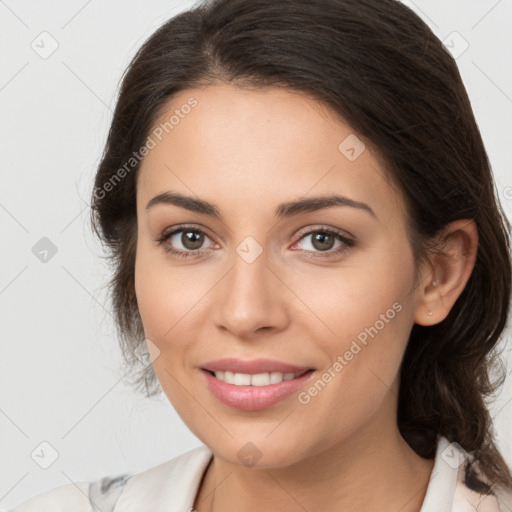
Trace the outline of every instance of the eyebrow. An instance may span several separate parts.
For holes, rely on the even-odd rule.
[[[375,218],[377,218],[376,214],[370,206],[365,203],[353,200],[344,196],[336,195],[327,195],[297,200],[280,204],[274,211],[274,216],[280,219],[333,207],[346,206],[365,211]],[[164,192],[152,198],[146,205],[146,211],[159,204],[170,204],[178,206],[191,211],[213,217],[222,220],[222,216],[218,207],[210,202],[175,192]]]

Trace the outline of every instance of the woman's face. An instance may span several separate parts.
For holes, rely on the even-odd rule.
[[[135,272],[136,293],[146,337],[153,353],[159,354],[152,363],[162,388],[185,423],[216,455],[232,463],[272,467],[287,466],[340,444],[373,439],[385,429],[396,429],[397,373],[417,311],[413,253],[406,234],[406,218],[402,201],[388,182],[381,161],[353,134],[351,129],[319,103],[296,93],[277,89],[243,90],[229,84],[182,91],[174,96],[154,128],[137,184],[138,239]],[[228,374],[212,374],[214,360],[233,358],[235,366],[218,363]],[[262,366],[243,366],[244,362],[263,359]],[[177,228],[183,229],[160,243],[156,241]],[[327,207],[321,201],[337,196],[342,197]],[[271,366],[267,360],[296,367]],[[187,258],[165,251],[172,248]],[[178,194],[189,199],[176,200]]]

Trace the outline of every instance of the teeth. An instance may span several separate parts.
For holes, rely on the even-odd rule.
[[[237,385],[241,385],[264,386],[281,382],[284,380],[289,380],[303,374],[301,373],[291,373],[271,372],[256,374],[250,374],[236,373],[228,371],[218,371],[213,373],[215,373],[215,377],[227,383]]]

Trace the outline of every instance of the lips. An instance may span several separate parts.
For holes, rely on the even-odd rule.
[[[257,411],[265,409],[286,399],[302,389],[315,376],[315,369],[267,359],[244,360],[232,358],[228,358],[207,362],[200,368],[207,388],[220,402],[233,408],[245,411]],[[279,379],[274,383],[268,383],[268,375],[277,376],[285,376],[284,380]],[[225,381],[228,375],[235,380],[232,384]],[[252,382],[248,386],[246,380],[258,379],[258,383]],[[237,382],[239,378],[243,382]]]
[[[301,374],[314,368],[304,366],[300,366],[269,359],[261,359],[245,360],[234,358],[224,358],[207,362],[200,367],[211,372],[222,371],[229,371],[235,373],[252,374],[269,373],[273,372]]]

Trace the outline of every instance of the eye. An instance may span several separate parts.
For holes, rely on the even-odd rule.
[[[355,241],[343,235],[342,233],[332,229],[323,227],[318,229],[306,232],[301,237],[292,247],[294,247],[303,240],[307,240],[311,236],[309,243],[306,243],[306,252],[310,252],[314,253],[310,257],[316,258],[331,257],[340,255],[355,245]],[[337,240],[339,244],[334,251],[334,247]]]
[[[204,253],[210,251],[201,251],[199,250],[204,243],[205,238],[209,238],[204,232],[198,228],[187,226],[178,226],[171,231],[163,234],[162,236],[156,240],[166,252],[178,257],[185,258],[199,256]],[[174,248],[178,246],[178,250]]]
[[[172,231],[163,233],[156,241],[163,248],[165,252],[180,258],[199,257],[211,251],[207,250],[201,250],[206,238],[210,239],[203,230],[189,226],[177,226]],[[312,253],[309,257],[314,258],[337,257],[355,245],[355,241],[347,237],[341,233],[331,228],[321,227],[320,228],[303,233],[299,240],[291,247],[293,248],[303,240],[311,237],[309,244],[304,244],[310,247],[305,249],[305,252]],[[339,244],[335,250],[332,250],[337,242]]]

